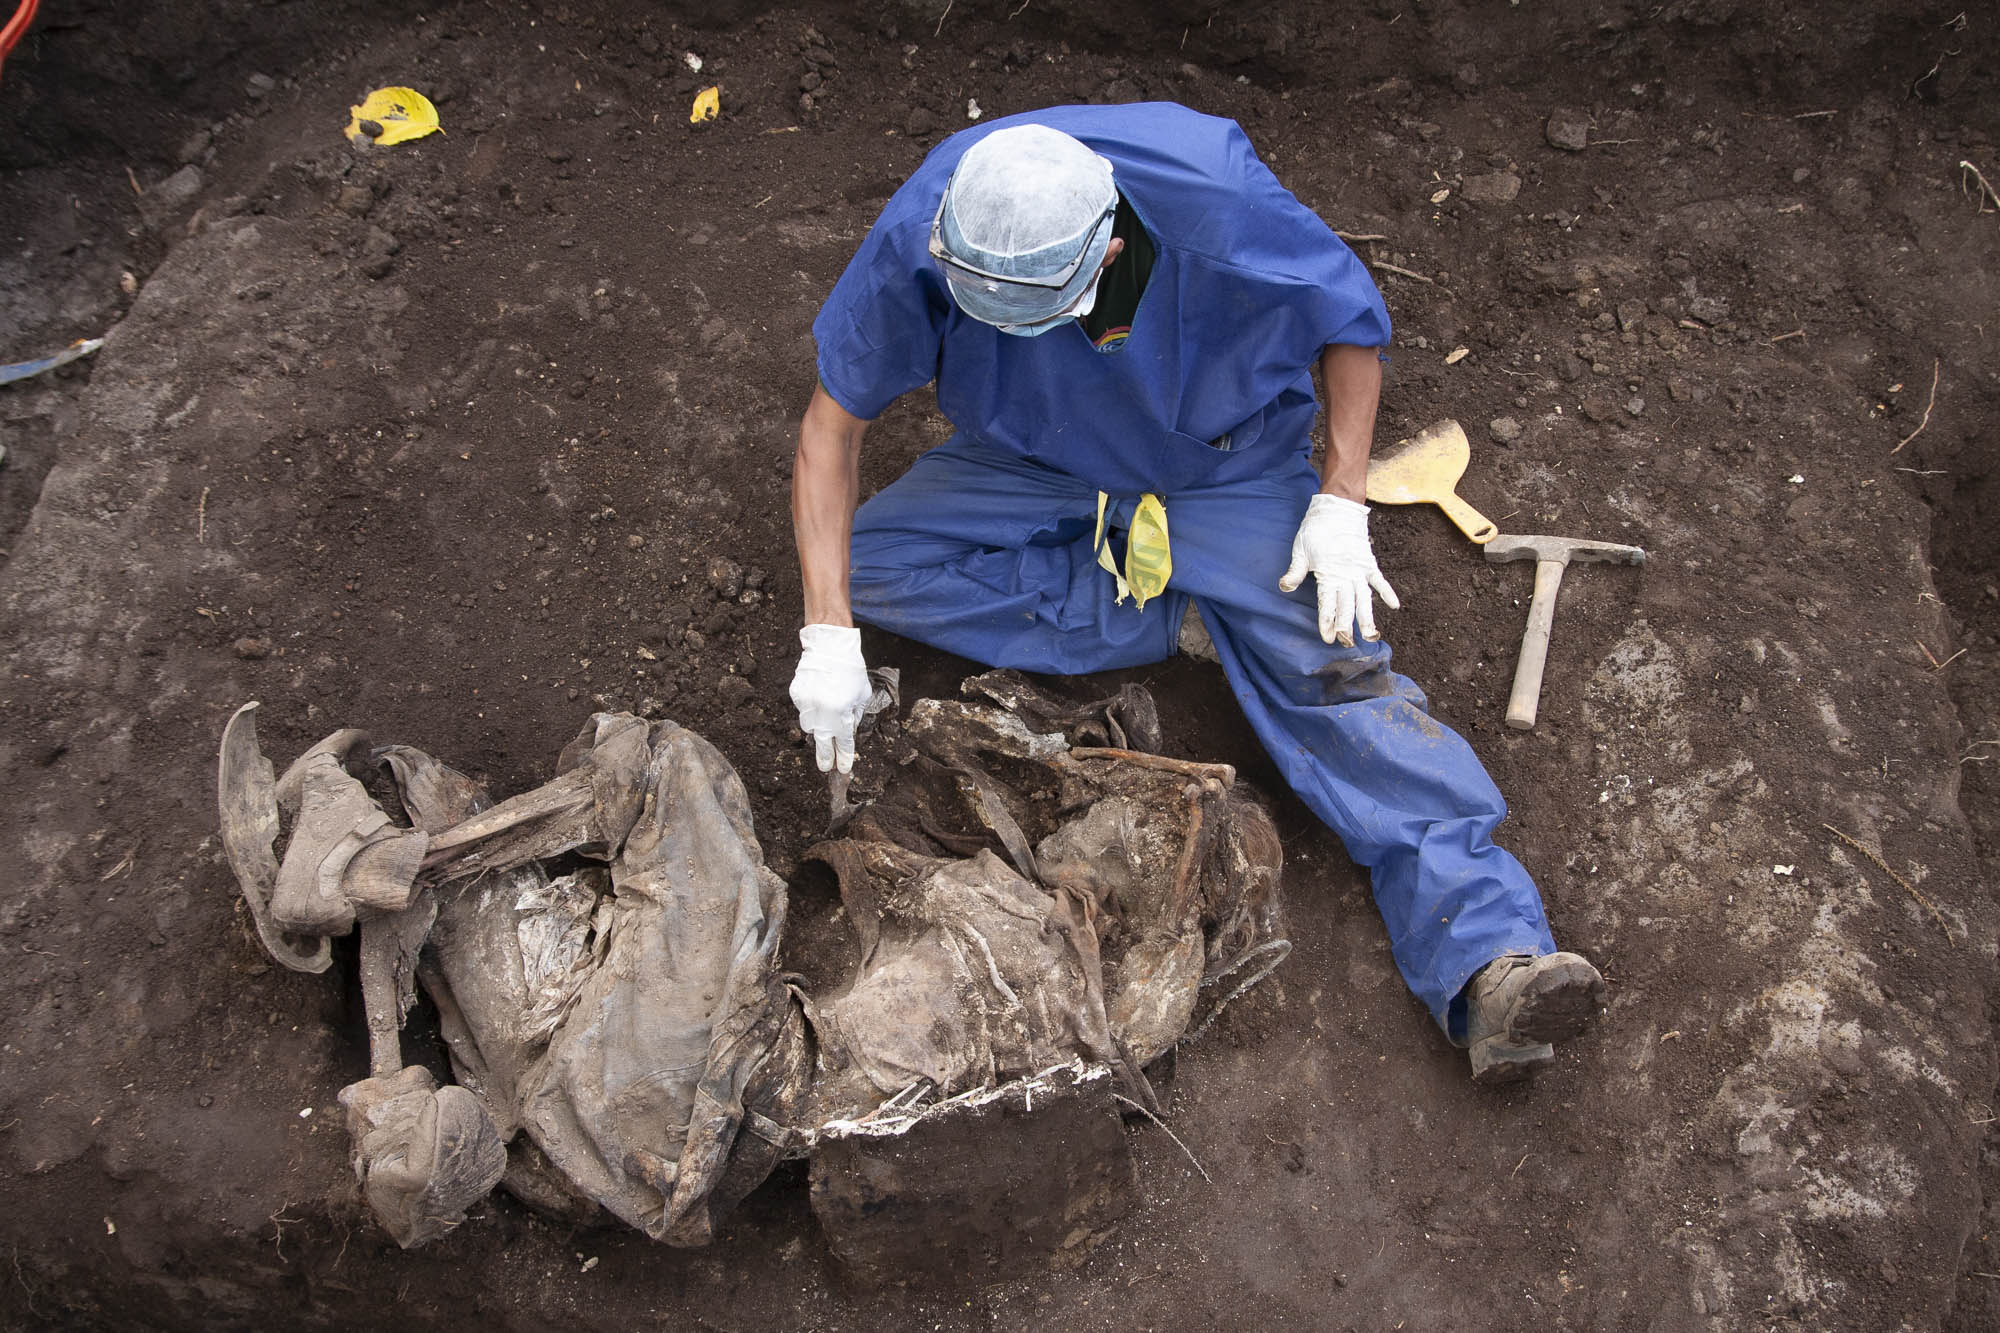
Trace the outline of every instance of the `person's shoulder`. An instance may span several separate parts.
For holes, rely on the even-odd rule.
[[[1051,107],[1015,119],[1040,123],[1073,135],[1114,159],[1123,154],[1142,156],[1163,155],[1186,166],[1225,166],[1250,148],[1248,139],[1234,120],[1210,115],[1174,102],[1142,102],[1107,105],[1083,105]]]
[[[998,130],[1022,124],[1036,124],[1062,131],[1111,156],[1123,147],[1162,152],[1181,159],[1211,156],[1220,161],[1250,147],[1247,137],[1234,120],[1206,114],[1174,102],[1142,102],[1114,104],[1069,104],[1032,109],[965,128],[942,140],[929,154],[929,159],[952,164],[978,140]]]

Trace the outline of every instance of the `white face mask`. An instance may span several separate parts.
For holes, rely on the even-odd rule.
[[[1006,324],[996,325],[1002,332],[1021,337],[1037,337],[1052,330],[1073,319],[1079,320],[1091,313],[1102,277],[1105,270],[1102,266],[1077,301],[1067,310],[1031,324]]]

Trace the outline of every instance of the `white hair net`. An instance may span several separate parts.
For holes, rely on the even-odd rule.
[[[955,299],[966,313],[992,324],[1031,324],[1071,307],[1088,287],[1109,247],[1111,229],[1105,220],[1117,201],[1111,163],[1071,136],[1045,126],[1026,124],[996,130],[965,152],[946,187],[938,235],[945,251],[963,268],[948,262],[943,266]],[[1058,276],[1066,278],[1058,287],[1047,283]]]

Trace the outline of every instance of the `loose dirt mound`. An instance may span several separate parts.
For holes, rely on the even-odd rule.
[[[614,1328],[658,1317],[719,1327],[1218,1327],[1254,1308],[1271,1327],[1984,1328],[1999,1318],[2000,1219],[1980,1211],[1979,1148],[1993,1117],[1994,910],[1977,858],[2000,850],[2000,582],[1992,552],[1997,217],[1977,209],[1966,161],[1997,183],[1994,27],[1972,14],[1697,4],[1509,8],[1418,0],[1405,7],[973,5],[711,11],[705,28],[611,4],[450,6],[412,21],[371,6],[164,6],[135,28],[107,5],[53,6],[5,70],[5,359],[108,332],[95,360],[0,394],[4,793],[20,869],[1,903],[0,1151],[9,1200],[0,1309],[19,1325],[460,1323]],[[1500,726],[1529,576],[1485,565],[1435,511],[1379,511],[1376,550],[1406,605],[1385,627],[1440,717],[1467,733],[1515,805],[1507,836],[1542,884],[1558,939],[1599,959],[1614,985],[1608,1018],[1531,1089],[1483,1094],[1398,982],[1363,881],[1298,806],[1281,806],[1296,951],[1272,985],[1180,1057],[1168,1118],[1214,1184],[1157,1131],[1137,1131],[1144,1210],[1041,1272],[941,1293],[845,1294],[790,1176],[764,1187],[712,1250],[674,1254],[626,1232],[569,1232],[501,1200],[430,1250],[397,1252],[357,1207],[333,1093],[366,1067],[357,995],[265,963],[214,843],[212,746],[233,706],[259,697],[268,748],[292,754],[343,720],[452,756],[500,795],[527,788],[595,706],[668,714],[713,740],[749,783],[761,837],[805,932],[836,900],[798,858],[824,827],[825,796],[785,704],[799,600],[785,501],[795,418],[812,386],[811,316],[883,201],[945,132],[1050,102],[1168,98],[1238,119],[1285,182],[1374,262],[1398,328],[1380,440],[1455,415],[1476,441],[1463,494],[1504,528],[1642,543],[1646,570],[1578,569],[1565,585],[1538,729]],[[1185,749],[1278,788],[1213,669],[1180,660],[1145,672]],[[366,154],[338,137],[350,103],[380,84],[414,84],[439,102],[446,135]],[[878,487],[949,429],[918,394],[871,433],[863,486]],[[904,666],[906,697],[950,693],[964,664],[875,636],[870,660]],[[720,121],[690,129],[686,109],[707,82],[723,85]]]

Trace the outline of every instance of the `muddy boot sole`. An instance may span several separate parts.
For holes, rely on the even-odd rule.
[[[1508,1043],[1502,1036],[1495,1036],[1475,1043],[1468,1050],[1473,1081],[1481,1086],[1497,1086],[1526,1080],[1539,1070],[1553,1065],[1555,1060],[1553,1046],[1547,1043],[1527,1046]]]
[[[1542,969],[1530,979],[1514,1003],[1503,1038],[1510,1045],[1530,1047],[1568,1040],[1580,1034],[1605,1003],[1606,987],[1595,967],[1579,957]]]
[[[1518,1081],[1554,1063],[1553,1043],[1569,1040],[1580,1033],[1603,1006],[1607,989],[1599,973],[1588,961],[1574,954],[1556,954],[1532,960],[1522,959],[1477,998],[1485,1021],[1474,1020],[1476,1033],[1499,1017],[1490,1010],[1500,1008],[1505,1020],[1472,1041],[1468,1053],[1475,1083],[1500,1084]]]

